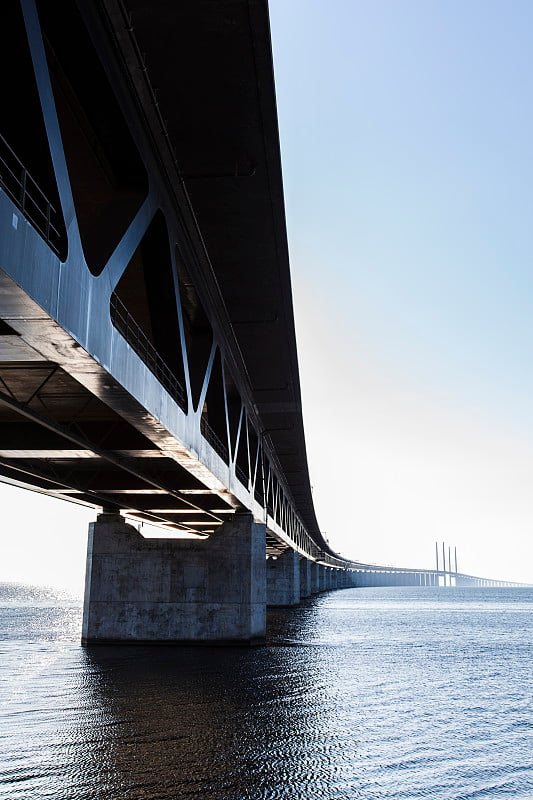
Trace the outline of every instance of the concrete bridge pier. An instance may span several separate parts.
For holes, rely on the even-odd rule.
[[[259,643],[266,637],[265,525],[254,521],[251,513],[237,513],[206,540],[146,539],[118,513],[102,513],[89,527],[86,579],[82,629],[82,644],[113,642]]]
[[[323,590],[328,592],[331,588],[331,569],[327,567],[323,566]]]
[[[308,559],[302,556],[300,559],[300,598],[306,598],[312,595],[311,566],[312,562]]]
[[[320,587],[319,572],[321,568],[316,562],[311,562],[311,594],[313,595],[317,594],[321,591]]]
[[[326,568],[322,565],[317,565],[318,577],[318,592],[321,593],[325,591],[326,587]]]
[[[328,567],[324,567],[324,591],[328,591],[331,590],[332,586],[332,569]]]
[[[291,606],[298,605],[300,601],[300,574],[299,553],[289,548],[276,558],[269,558],[266,563],[266,601],[268,606]]]

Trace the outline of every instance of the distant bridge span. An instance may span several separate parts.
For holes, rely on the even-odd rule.
[[[84,640],[253,640],[263,638],[265,605],[289,605],[321,589],[351,585],[364,575],[422,575],[424,571],[369,567],[337,555],[319,529],[311,496],[302,417],[267,2],[263,0],[194,3],[159,0],[72,0],[60,4],[37,0],[6,0],[2,7],[4,35],[11,45],[0,48],[6,80],[0,141],[0,473],[2,481],[101,509],[89,540]],[[189,538],[146,540],[123,519],[152,523]]]

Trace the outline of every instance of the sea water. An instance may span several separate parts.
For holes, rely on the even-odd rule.
[[[436,800],[533,799],[533,590],[512,588],[362,588],[330,592],[305,601],[299,608],[269,610],[267,644],[259,647],[80,646],[81,599],[31,586],[0,584],[0,799],[5,800],[156,800],[327,800],[429,798]]]

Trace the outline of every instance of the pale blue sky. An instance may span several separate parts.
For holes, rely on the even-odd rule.
[[[532,422],[533,260],[533,6],[531,2],[367,0],[270,0],[273,44],[286,203],[308,455],[318,520],[334,547],[352,558],[409,566],[433,567],[435,539],[458,547],[459,567],[475,574],[533,582],[533,426]],[[51,583],[81,585],[87,525],[94,512],[0,486],[0,502],[24,509],[24,518],[3,519],[12,534],[3,550],[0,577],[36,580],[45,570]]]
[[[343,315],[355,317],[355,330],[411,369],[416,376],[470,404],[482,403],[489,412],[519,414],[531,429],[530,403],[532,384],[530,353],[532,307],[531,272],[533,233],[533,116],[531,111],[533,32],[533,4],[514,2],[433,2],[272,0],[271,11],[289,229],[294,270],[331,294]]]
[[[288,224],[309,458],[320,524],[350,553],[394,563],[431,560],[431,541],[443,538],[465,555],[464,568],[519,580],[533,580],[531,547],[533,452],[531,343],[533,339],[533,113],[533,5],[528,2],[423,2],[383,0],[270,0],[271,20]],[[347,482],[354,500],[343,510]]]

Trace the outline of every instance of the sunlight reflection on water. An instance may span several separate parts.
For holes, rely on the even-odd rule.
[[[533,647],[533,594],[528,590],[357,589],[325,594],[294,609],[270,610],[268,645],[257,648],[103,646],[79,647],[80,605],[21,587],[21,602],[0,585],[1,638],[0,643],[0,796],[8,800],[52,798],[79,800],[155,799],[258,800],[266,798],[335,800],[431,797],[446,800],[508,796],[518,800],[533,797],[533,729],[531,659]]]

